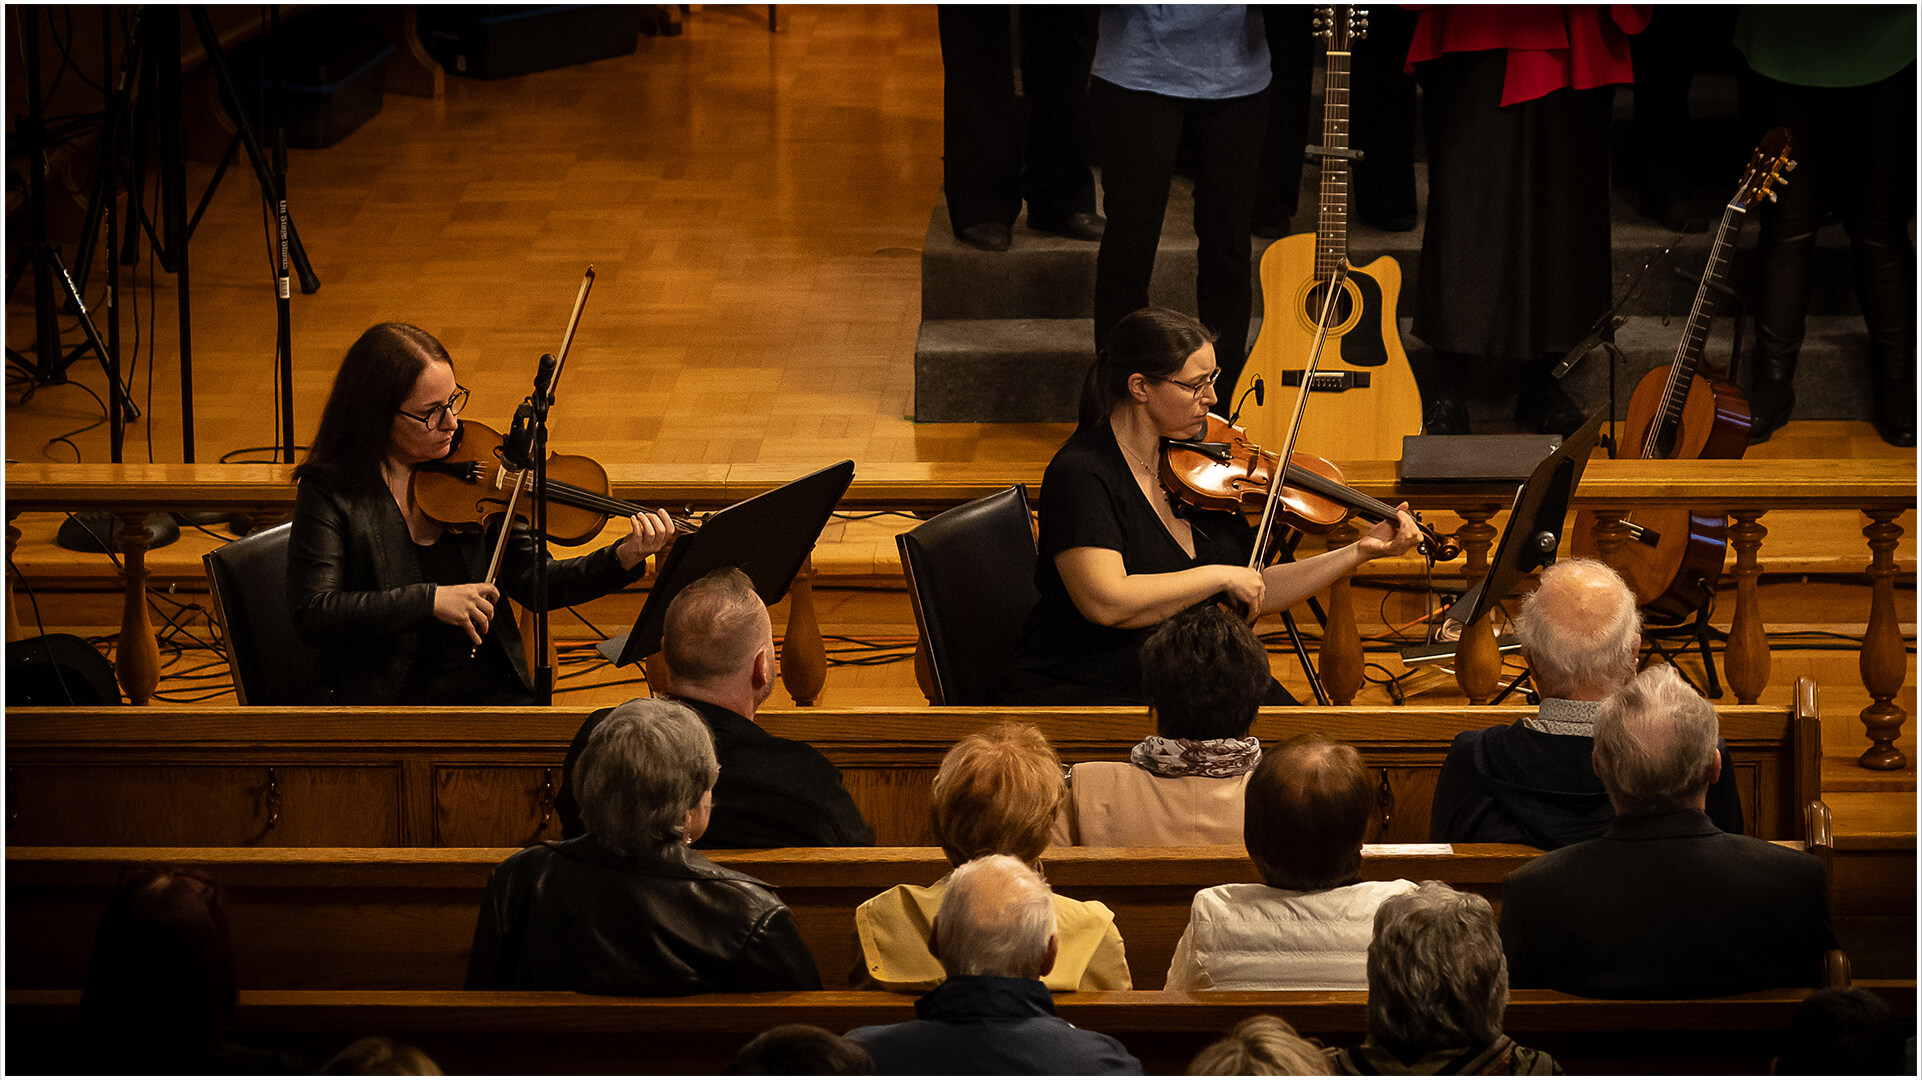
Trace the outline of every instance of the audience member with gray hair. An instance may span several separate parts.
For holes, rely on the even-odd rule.
[[[697,713],[710,729],[722,772],[715,787],[712,820],[698,846],[704,849],[871,846],[875,836],[846,791],[838,769],[811,745],[771,735],[755,723],[756,711],[772,693],[777,676],[777,658],[768,611],[746,574],[731,566],[712,571],[676,594],[663,619],[662,646],[670,678],[663,689]],[[564,839],[579,836],[585,829],[570,783],[555,801]],[[583,747],[611,710],[603,709],[589,715],[568,750],[565,767],[571,776]]]
[[[820,989],[818,973],[787,908],[764,882],[715,864],[688,846],[708,827],[718,766],[709,730],[690,708],[663,699],[635,699],[615,708],[591,734],[572,778],[587,833],[574,839],[537,844],[509,858],[491,873],[477,926],[467,978],[468,989],[562,990],[640,996],[667,996],[702,992]]]
[[[1331,1070],[1328,1056],[1320,1048],[1304,1039],[1284,1020],[1269,1014],[1246,1017],[1227,1035],[1202,1050],[1188,1067],[1187,1076],[1298,1075],[1302,1076],[1325,1075]]]
[[[1044,879],[1032,867],[1008,855],[987,855],[962,865],[951,874],[930,934],[929,945],[946,970],[946,981],[916,1001],[917,1020],[892,1025],[865,1027],[848,1032],[848,1039],[868,1049],[879,1074],[1141,1074],[1141,1065],[1116,1039],[1077,1029],[1056,1016],[1050,992],[1041,980],[1054,963],[1058,947],[1053,897]]]
[[[1360,1047],[1332,1055],[1336,1075],[1400,1074],[1545,1075],[1563,1072],[1549,1055],[1517,1045],[1501,1031],[1508,997],[1508,973],[1489,901],[1429,880],[1413,892],[1385,900],[1376,911],[1373,938],[1368,950],[1368,1035]]]
[[[1525,599],[1514,628],[1541,699],[1537,715],[1510,724],[1458,734],[1440,772],[1431,806],[1430,838],[1439,842],[1521,843],[1549,850],[1602,835],[1615,813],[1591,766],[1594,715],[1600,703],[1634,677],[1640,644],[1640,618],[1633,593],[1614,570],[1594,560],[1572,558],[1544,569],[1538,588]],[[1722,778],[1710,791],[1706,812],[1719,828],[1735,834],[1743,831],[1742,806],[1724,746]]]
[[[1602,837],[1545,854],[1509,876],[1504,886],[1501,931],[1513,985],[1600,997],[1675,998],[1718,996],[1772,988],[1816,985],[1824,951],[1835,946],[1821,864],[1811,855],[1719,830],[1704,812],[1707,794],[1723,771],[1714,708],[1665,665],[1640,673],[1598,710],[1592,763],[1617,813]]]

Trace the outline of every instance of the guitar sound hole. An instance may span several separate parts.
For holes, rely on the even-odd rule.
[[[1312,326],[1321,316],[1323,305],[1326,301],[1326,284],[1320,284],[1311,289],[1306,297],[1305,316]],[[1337,296],[1331,326],[1340,326],[1348,320],[1353,310],[1353,296],[1344,288]]]

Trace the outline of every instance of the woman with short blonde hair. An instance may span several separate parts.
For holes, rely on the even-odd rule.
[[[945,756],[933,782],[932,824],[936,839],[951,864],[958,867],[985,855],[1008,855],[1040,870],[1052,826],[1066,792],[1060,760],[1040,730],[1029,724],[1005,723],[964,737]],[[854,987],[920,993],[942,983],[947,974],[927,948],[926,934],[938,910],[950,877],[945,876],[931,886],[899,885],[862,904],[856,911],[857,965],[850,978]],[[1128,989],[1133,985],[1112,911],[1101,903],[1077,901],[1054,894],[1059,949],[1056,962],[1043,981],[1054,991]]]

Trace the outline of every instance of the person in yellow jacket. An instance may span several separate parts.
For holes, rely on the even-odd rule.
[[[1067,793],[1059,758],[1038,729],[1028,724],[1008,723],[962,738],[944,758],[933,782],[933,825],[944,854],[957,867],[987,854],[1009,855],[1039,870],[1056,814]],[[927,939],[951,874],[929,886],[899,885],[865,902],[856,910],[857,956],[850,984],[855,988],[920,993],[940,985],[946,977],[942,965],[928,950]],[[1050,991],[1132,989],[1132,983],[1122,939],[1111,910],[1102,903],[1053,895],[1059,941],[1056,962],[1043,980]]]

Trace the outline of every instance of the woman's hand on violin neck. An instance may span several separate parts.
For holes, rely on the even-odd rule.
[[[1416,546],[1423,539],[1420,531],[1409,510],[1408,504],[1404,502],[1397,509],[1398,516],[1395,522],[1379,522],[1358,540],[1355,545],[1362,562],[1399,555]]]
[[[631,571],[647,556],[664,550],[673,542],[676,528],[667,512],[658,510],[642,510],[629,519],[630,533],[617,544],[616,553],[623,569]]]
[[[474,645],[478,646],[488,630],[499,594],[495,585],[481,583],[459,585],[438,585],[434,594],[434,615],[437,620],[463,629]]]

